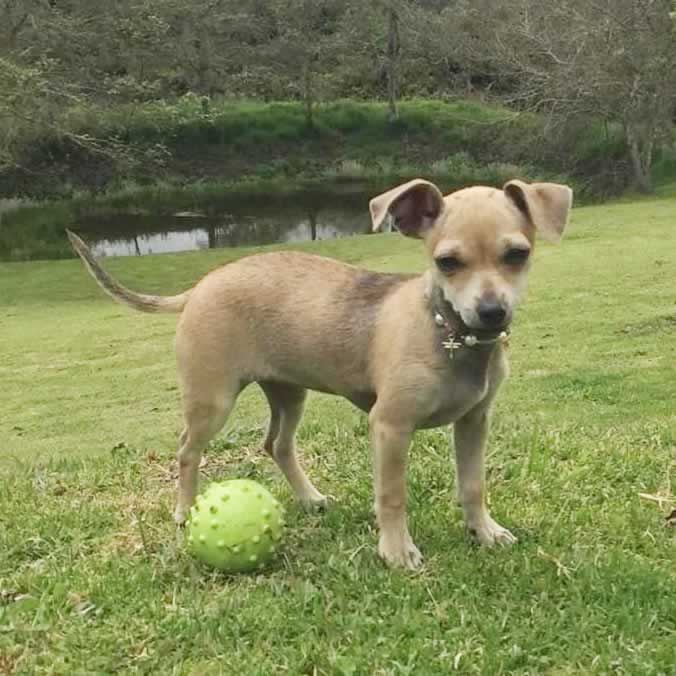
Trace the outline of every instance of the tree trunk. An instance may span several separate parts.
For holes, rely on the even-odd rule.
[[[314,106],[313,73],[311,59],[309,57],[304,66],[303,79],[303,96],[305,111],[305,115],[306,125],[310,128],[314,128]]]
[[[630,123],[625,125],[625,130],[631,163],[636,184],[640,191],[646,193],[651,193],[653,189],[651,177],[651,171],[654,140],[650,131],[643,130],[643,134]],[[642,138],[642,136],[647,136],[647,138]]]
[[[211,66],[211,47],[207,30],[202,26],[196,26],[197,35],[194,40],[194,45],[196,52],[196,62],[197,90],[199,94],[211,95],[211,83],[212,79]]]
[[[314,208],[310,208],[308,212],[308,220],[310,228],[311,240],[313,241],[317,240],[317,213]]]
[[[399,24],[399,18],[394,6],[390,6],[388,10],[388,18],[387,79],[389,114],[390,119],[394,120],[398,119],[398,109],[397,105],[398,95],[398,74],[400,51]]]
[[[6,43],[4,46],[3,52],[16,50],[18,37],[30,16],[27,11],[8,32]],[[9,10],[7,10],[8,14]]]

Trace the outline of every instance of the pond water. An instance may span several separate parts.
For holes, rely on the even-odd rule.
[[[292,195],[272,199],[261,196],[234,196],[215,199],[188,210],[177,211],[160,207],[148,212],[117,214],[113,217],[81,216],[73,227],[83,234],[97,256],[123,256],[184,251],[211,248],[247,246],[304,240],[322,240],[366,233],[370,230],[367,195],[349,193],[341,194],[297,193]]]
[[[99,202],[84,203],[13,204],[6,200],[0,206],[0,260],[26,260],[64,258],[74,255],[65,235],[65,228],[72,229],[84,238],[97,256],[131,256],[224,247],[252,246],[306,240],[323,240],[370,232],[368,201],[373,194],[362,186],[331,186],[330,191],[304,190],[282,194],[202,194],[185,191],[163,197],[139,195],[123,207]]]

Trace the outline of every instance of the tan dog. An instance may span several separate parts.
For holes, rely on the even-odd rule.
[[[140,295],[122,287],[101,268],[82,241],[69,232],[73,246],[102,287],[117,300],[139,310],[181,312],[176,338],[177,364],[183,398],[185,426],[180,437],[178,497],[175,520],[182,525],[195,496],[200,455],[207,444],[223,427],[239,393],[252,382],[260,384],[270,404],[271,418],[264,446],[276,461],[300,501],[307,506],[323,506],[326,500],[301,469],[295,454],[294,439],[308,389],[341,395],[369,414],[375,473],[375,508],[380,531],[379,554],[389,564],[416,569],[422,560],[407,527],[405,475],[408,447],[415,430],[454,423],[458,492],[467,526],[483,545],[514,543],[515,537],[491,518],[486,505],[484,458],[491,405],[508,368],[502,341],[525,285],[536,229],[556,240],[567,223],[573,193],[567,186],[510,181],[500,190],[484,187],[467,188],[444,197],[434,184],[417,179],[376,197],[369,203],[374,229],[378,231],[389,214],[401,234],[422,239],[430,259],[430,269],[421,276],[375,273],[317,256],[292,252],[267,253],[248,257],[216,269],[183,294],[169,297]]]

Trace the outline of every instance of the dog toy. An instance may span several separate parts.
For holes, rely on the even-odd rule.
[[[274,555],[281,539],[284,526],[283,507],[264,487],[254,481],[242,479],[210,484],[204,492],[198,496],[192,508],[186,526],[187,549],[198,560],[229,573],[244,572],[264,568]]]

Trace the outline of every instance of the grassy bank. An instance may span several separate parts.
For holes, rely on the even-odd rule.
[[[598,168],[621,158],[622,140],[618,134],[590,124],[567,139],[554,139],[544,120],[532,115],[518,115],[505,108],[472,100],[414,100],[401,102],[399,120],[389,120],[385,103],[340,101],[317,106],[314,126],[308,129],[302,104],[291,102],[266,103],[212,99],[206,106],[200,98],[187,96],[173,103],[160,102],[110,109],[71,110],[67,125],[81,136],[100,139],[128,161],[114,164],[106,156],[92,153],[59,137],[36,137],[27,145],[22,165],[25,169],[0,176],[0,192],[46,197],[73,197],[84,191],[116,193],[130,184],[150,186],[158,182],[181,184],[208,181],[249,186],[262,181],[364,180],[385,182],[417,175],[427,175],[456,184],[501,180],[507,163],[510,172],[541,175],[578,174],[591,192],[614,187]]]
[[[267,410],[256,389],[246,390],[226,431],[211,445],[203,472],[210,479],[250,476],[266,484],[288,507],[290,525],[283,557],[264,575],[226,578],[194,565],[175,542],[170,516],[174,489],[173,454],[179,422],[172,344],[175,318],[135,314],[104,297],[77,261],[0,264],[3,406],[0,463],[0,670],[19,673],[109,673],[118,671],[187,674],[447,674],[455,670],[467,674],[667,674],[676,662],[676,542],[663,517],[673,506],[676,471],[674,259],[673,198],[577,209],[562,247],[543,246],[537,251],[528,301],[517,318],[511,347],[513,374],[498,400],[489,458],[492,507],[497,518],[520,537],[519,544],[510,550],[480,551],[467,541],[453,495],[453,470],[445,431],[419,432],[412,448],[409,488],[412,531],[426,558],[426,569],[416,577],[386,570],[376,561],[371,502],[371,470],[365,417],[341,400],[313,394],[298,437],[305,464],[321,490],[336,496],[334,508],[322,517],[299,513],[279,473],[259,451]],[[134,289],[166,292],[180,291],[210,268],[245,252],[214,250],[201,253],[108,260],[108,268]],[[297,245],[378,270],[420,271],[423,261],[419,243],[390,235]]]

